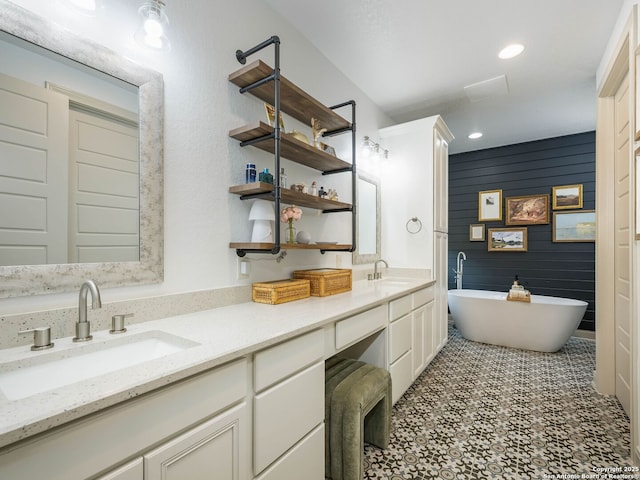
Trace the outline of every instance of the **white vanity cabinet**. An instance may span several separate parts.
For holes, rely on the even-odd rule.
[[[45,478],[49,480],[64,480],[86,478],[99,478],[103,480],[149,480],[179,478],[203,478],[207,473],[223,480],[246,480],[250,478],[250,442],[251,428],[248,420],[246,401],[248,378],[248,363],[245,357],[123,403],[3,450],[0,454],[0,477],[10,479]],[[200,472],[196,475],[176,476],[173,472],[190,472]],[[224,464],[225,475],[217,475],[222,470],[218,460]],[[171,472],[170,476],[161,476],[162,469]],[[175,470],[166,463],[174,462]]]
[[[324,474],[324,332],[319,329],[258,352],[254,355],[254,427],[253,460],[254,474],[262,480],[296,480],[301,478],[323,480]]]
[[[434,314],[434,287],[432,286],[417,291],[411,294],[389,302],[389,368],[392,378],[392,399],[394,404],[399,399],[428,364],[434,356],[435,339],[433,326]]]

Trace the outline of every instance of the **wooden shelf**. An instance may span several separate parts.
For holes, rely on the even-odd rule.
[[[288,189],[281,189],[281,202],[320,210],[351,210],[352,205],[347,203],[325,199],[320,197],[306,194]],[[229,192],[238,195],[249,195],[268,200],[274,200],[273,192],[274,190],[274,185],[261,182],[252,183],[233,186],[229,187]]]
[[[280,80],[280,103],[281,111],[310,126],[311,118],[318,119],[321,128],[327,128],[329,132],[349,128],[351,124],[335,112],[319,102],[287,79],[281,75]],[[273,68],[261,61],[257,60],[229,75],[229,81],[242,88],[269,76],[273,73]],[[248,92],[267,103],[275,105],[273,82],[268,82],[252,89]]]
[[[310,250],[344,251],[352,249],[350,244],[319,244],[311,243],[313,244],[283,243],[281,241],[280,248],[283,250],[291,249]],[[231,242],[228,247],[241,250],[263,250],[268,251],[273,249],[274,245],[273,243],[262,243],[240,242]]]
[[[324,172],[329,172],[337,170],[349,170],[353,167],[351,164],[312,146],[296,138],[292,134],[281,133],[280,152],[281,156],[299,164]],[[229,132],[229,136],[239,141],[248,141],[267,136],[273,133],[274,129],[262,121],[256,124],[248,125],[234,129]],[[273,154],[275,153],[275,142],[273,138],[267,138],[259,142],[252,144],[252,146]]]

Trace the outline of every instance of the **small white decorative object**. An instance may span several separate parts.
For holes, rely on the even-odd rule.
[[[275,215],[273,205],[273,203],[266,200],[261,200],[259,199],[254,202],[251,208],[249,216],[249,221],[254,221],[251,242],[260,243],[273,243],[273,229],[272,222],[275,221]]]
[[[308,232],[304,231],[299,231],[296,236],[296,242],[300,244],[309,244],[311,241],[311,236]]]

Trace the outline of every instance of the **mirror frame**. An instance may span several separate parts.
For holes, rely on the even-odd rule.
[[[375,185],[376,189],[376,254],[360,254],[358,250],[360,243],[359,221],[356,222],[356,249],[352,254],[352,263],[357,265],[373,263],[381,259],[381,188],[379,179],[373,177],[359,172],[357,173],[358,179]],[[363,209],[362,205],[358,204],[357,215],[360,215]]]
[[[6,298],[77,290],[85,279],[92,278],[101,287],[115,287],[138,284],[162,283],[164,275],[163,254],[163,139],[164,117],[163,91],[164,87],[162,74],[136,64],[101,45],[74,34],[24,8],[5,0],[0,0],[0,30],[138,87],[139,95],[140,247],[140,256],[138,262],[116,262],[72,264],[14,266],[0,266],[0,298]]]

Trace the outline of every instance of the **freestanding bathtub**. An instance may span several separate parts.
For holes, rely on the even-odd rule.
[[[448,290],[448,302],[451,314],[456,326],[464,338],[474,341],[517,348],[546,352],[554,352],[560,349],[577,328],[583,316],[587,306],[586,302],[578,300],[538,295],[531,295],[531,302],[506,301],[507,293],[502,292],[464,289]]]

